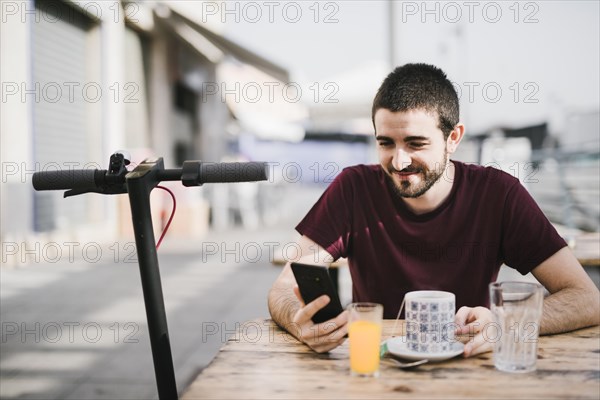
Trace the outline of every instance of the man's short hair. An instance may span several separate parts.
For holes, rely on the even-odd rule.
[[[416,64],[408,64],[398,67],[387,76],[381,85],[374,99],[372,109],[372,115],[373,125],[376,111],[383,108],[394,112],[420,109],[438,116],[438,127],[442,130],[445,140],[459,121],[459,103],[458,96],[452,83],[443,71],[435,66],[422,63]]]

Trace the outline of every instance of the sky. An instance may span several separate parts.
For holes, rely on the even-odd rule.
[[[393,9],[394,65],[410,62],[433,63],[444,69],[457,88],[461,101],[461,117],[467,125],[467,134],[501,126],[517,127],[549,121],[553,130],[563,130],[567,115],[598,110],[600,106],[600,60],[599,1],[555,1],[437,2],[395,2]],[[337,77],[353,70],[364,71],[349,82],[340,78],[343,83],[336,95],[343,106],[346,93],[357,90],[364,94],[363,107],[369,104],[374,94],[373,82],[380,82],[390,68],[390,4],[386,1],[329,1],[259,2],[230,2],[216,11],[225,23],[225,36],[290,69],[294,81],[323,84],[336,81]],[[366,80],[371,83],[360,84],[369,68],[363,65],[379,65]]]

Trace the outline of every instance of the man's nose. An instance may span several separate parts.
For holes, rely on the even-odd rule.
[[[395,153],[392,162],[393,167],[397,170],[401,170],[411,165],[412,161],[412,160],[409,154],[401,148],[400,148],[395,151]]]

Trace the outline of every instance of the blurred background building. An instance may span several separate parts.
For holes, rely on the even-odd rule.
[[[195,191],[177,191],[181,206],[171,234],[202,235],[210,227],[221,230],[238,223],[253,226],[278,220],[273,204],[280,204],[288,183],[327,183],[346,165],[375,161],[371,141],[370,103],[374,92],[392,66],[411,61],[433,62],[446,70],[458,89],[468,134],[457,158],[471,162],[492,163],[520,177],[555,222],[588,230],[598,230],[598,153],[599,149],[597,52],[589,49],[598,44],[597,4],[550,2],[507,8],[485,3],[472,9],[457,3],[371,2],[367,14],[361,2],[344,2],[302,7],[298,2],[284,2],[269,10],[259,3],[194,1],[110,2],[76,1],[15,1],[2,5],[2,240],[27,241],[44,233],[59,237],[107,239],[130,234],[127,202],[123,199],[87,195],[62,201],[60,193],[31,191],[31,172],[61,168],[104,168],[112,151],[126,149],[135,163],[150,155],[163,156],[167,166],[181,165],[183,160],[263,160],[273,162],[273,181],[266,185],[217,186]],[[573,16],[573,28],[558,36],[552,29],[563,13]],[[157,226],[170,205],[159,195],[154,202]],[[346,37],[330,48],[331,40],[318,42],[318,35],[328,34],[335,28]],[[562,60],[556,60],[554,46],[563,50]],[[303,36],[309,46],[288,40]],[[365,26],[372,27],[370,36],[362,32]],[[523,46],[512,45],[522,35]],[[541,37],[547,42],[534,46]]]
[[[134,164],[151,155],[163,156],[167,167],[180,166],[184,160],[197,159],[210,162],[253,158],[239,146],[244,136],[281,142],[300,142],[303,138],[308,112],[303,104],[283,100],[282,88],[289,84],[290,77],[286,69],[222,36],[224,25],[219,18],[204,19],[202,2],[136,2],[22,1],[3,4],[2,45],[2,163],[2,240],[31,240],[41,233],[70,238],[104,240],[131,233],[127,200],[96,196],[82,196],[63,201],[61,193],[31,191],[31,174],[36,171],[76,168],[105,168],[111,153],[122,148],[130,152]],[[178,220],[192,223],[175,223],[172,234],[198,235],[205,232],[211,220],[216,227],[227,227],[232,219],[228,205],[232,203],[226,187],[204,192],[181,191],[175,186],[180,204]],[[157,217],[165,214],[159,199],[153,203]],[[270,99],[262,94],[276,87]]]

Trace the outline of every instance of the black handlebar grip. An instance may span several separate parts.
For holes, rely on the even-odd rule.
[[[243,162],[221,163],[203,163],[200,164],[200,183],[217,183],[244,182],[263,181],[268,179],[269,175],[269,167],[267,162]]]
[[[98,187],[97,181],[100,183],[106,171],[90,169],[80,170],[69,169],[67,170],[47,171],[37,172],[33,174],[32,182],[35,190],[58,190],[81,189],[94,189]]]

